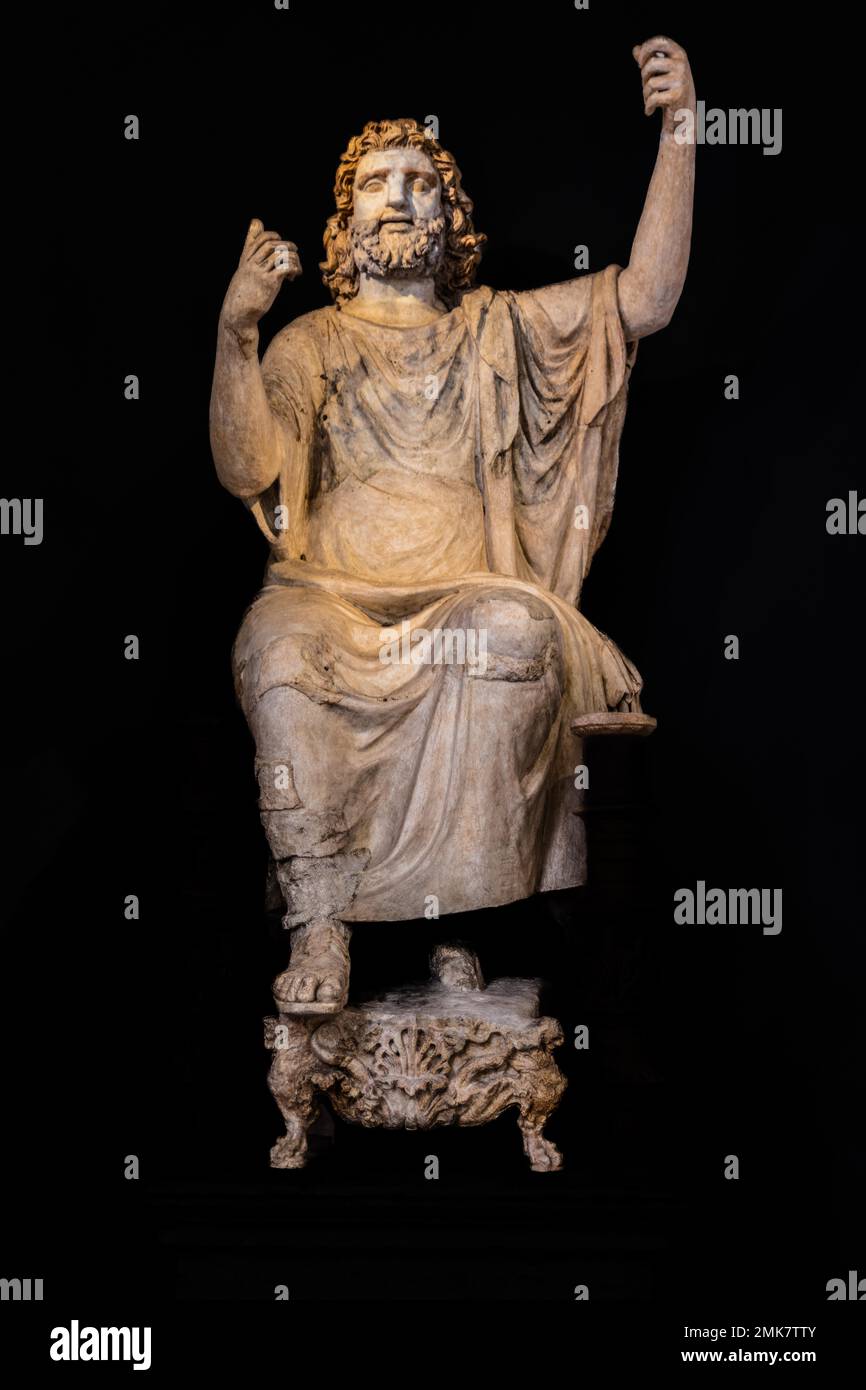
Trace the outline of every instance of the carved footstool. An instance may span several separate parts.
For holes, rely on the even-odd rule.
[[[514,1106],[532,1171],[551,1172],[562,1167],[562,1155],[541,1130],[560,1100],[567,1084],[551,1053],[564,1039],[557,1020],[539,1017],[539,984],[535,980],[501,979],[484,986],[476,956],[462,946],[438,946],[432,956],[433,979],[425,986],[406,988],[351,1006],[327,1018],[281,1014],[265,1018],[265,1045],[274,1053],[267,1082],[285,1121],[286,1133],[271,1149],[272,1168],[300,1168],[307,1162],[307,1133],[319,1113],[319,1098],[325,1094],[338,1117],[369,1127],[425,1129],[444,1124],[480,1125]]]

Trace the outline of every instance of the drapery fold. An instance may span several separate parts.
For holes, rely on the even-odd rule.
[[[584,881],[583,849],[572,772],[582,753],[568,726],[579,714],[640,707],[638,670],[577,609],[581,587],[611,519],[628,383],[637,345],[625,342],[617,299],[618,266],[532,292],[498,292],[482,286],[433,324],[411,329],[386,328],[332,307],[302,316],[277,335],[264,357],[263,374],[270,406],[283,426],[284,458],[275,484],[249,505],[272,546],[265,587],[245,617],[232,658],[238,694],[253,728],[262,731],[263,710],[282,710],[277,691],[294,691],[286,730],[268,727],[262,736],[293,768],[293,825],[308,815],[330,826],[339,818],[343,848],[363,855],[364,868],[344,918],[396,920],[423,915],[425,895],[436,894],[444,913],[489,905]],[[513,650],[507,626],[499,631],[492,672],[457,670],[453,665],[382,663],[383,630],[397,623],[408,636],[496,620],[505,611],[515,618]],[[330,738],[344,751],[338,767],[325,774],[315,752]],[[530,661],[519,644],[526,635],[547,634]]]

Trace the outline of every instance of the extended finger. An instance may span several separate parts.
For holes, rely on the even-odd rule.
[[[244,245],[244,250],[249,249],[255,241],[261,234],[263,230],[263,225],[258,218],[252,219],[247,232]]]

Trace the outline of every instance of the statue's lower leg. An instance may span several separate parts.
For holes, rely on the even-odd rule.
[[[293,933],[290,965],[274,982],[274,998],[279,1012],[286,1014],[332,1014],[344,1009],[348,996],[350,961],[349,954],[350,928],[343,919],[355,897],[362,872],[370,857],[366,850],[322,855],[296,855],[276,863],[276,873],[287,907],[283,925]]]

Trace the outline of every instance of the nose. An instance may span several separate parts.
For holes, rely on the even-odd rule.
[[[406,212],[407,208],[407,203],[405,183],[402,173],[395,172],[388,178],[388,205],[390,210]]]

